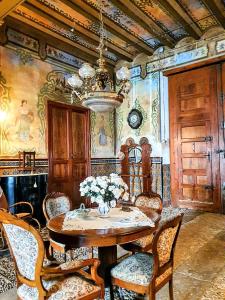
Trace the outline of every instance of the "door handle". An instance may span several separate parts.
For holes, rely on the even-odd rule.
[[[212,160],[211,159],[211,153],[209,151],[208,153],[204,155],[204,156],[208,158],[208,161]]]
[[[204,188],[206,190],[214,190],[216,188],[212,185],[205,185]]]
[[[215,154],[225,153],[225,150],[221,149],[217,149],[215,152],[217,153]]]

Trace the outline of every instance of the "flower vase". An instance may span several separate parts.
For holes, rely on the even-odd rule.
[[[98,213],[100,217],[107,217],[109,216],[110,208],[107,202],[105,202],[100,204],[99,203],[98,209]]]

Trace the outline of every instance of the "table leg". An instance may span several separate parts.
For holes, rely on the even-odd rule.
[[[99,269],[99,275],[104,279],[106,287],[107,286],[109,286],[110,282],[110,270],[112,265],[117,262],[117,246],[115,245],[116,246],[100,247],[98,249],[98,257],[101,263]]]

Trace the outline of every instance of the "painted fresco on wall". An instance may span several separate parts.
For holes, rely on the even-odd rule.
[[[111,113],[97,113],[91,112],[91,154],[92,158],[107,158],[114,157],[114,116],[113,112]]]
[[[117,135],[117,153],[119,150],[122,143],[123,145],[128,137],[132,137],[137,143],[140,139],[140,137],[144,136],[148,137],[150,143],[158,143],[160,138],[160,124],[159,89],[159,73],[157,72],[148,75],[145,79],[138,77],[132,79],[132,88],[128,96],[124,101],[120,108],[117,109],[116,119]],[[128,125],[127,118],[129,111],[134,108],[140,110],[143,116],[143,121],[141,126],[137,129],[133,129]]]
[[[38,157],[46,157],[45,136],[40,134],[40,120],[37,108],[38,96],[41,86],[45,83],[46,74],[51,71],[52,67],[51,65],[32,58],[30,56],[26,57],[25,53],[22,54],[17,51],[12,50],[1,47],[1,68],[2,74],[5,80],[5,84],[9,90],[9,95],[7,101],[5,99],[6,113],[5,120],[1,122],[1,156],[7,156],[14,157],[18,155],[18,151],[36,151]],[[1,96],[1,110],[4,110],[2,103],[3,100]]]
[[[29,51],[21,49],[22,51],[14,50],[0,47],[1,59],[0,94],[0,157],[17,157],[19,151],[36,151],[37,158],[43,158],[47,157],[46,137],[46,113],[45,106],[47,100],[58,101],[69,103],[71,102],[70,91],[66,83],[66,79],[68,76],[68,71],[46,62],[37,59],[31,56]],[[114,156],[114,118],[113,113],[97,114],[92,113],[91,121],[92,143],[92,157],[101,157],[106,158]],[[4,111],[4,116],[1,112]]]

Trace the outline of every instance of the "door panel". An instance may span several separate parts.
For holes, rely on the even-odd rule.
[[[220,104],[219,117],[220,118],[219,121],[220,127],[219,125],[220,135],[220,140],[219,149],[217,149],[221,152],[219,153],[220,159],[221,180],[222,193],[223,213],[225,213],[225,63],[223,63],[221,69],[221,80],[222,82],[221,87],[222,91]]]
[[[48,134],[49,178],[48,191],[58,191],[66,193],[72,200],[74,207],[78,207],[81,201],[79,189],[80,182],[89,175],[90,169],[89,138],[89,111],[86,109],[81,107],[77,107],[49,101],[48,104]]]
[[[220,203],[219,158],[215,150],[218,146],[218,98],[217,83],[218,71],[217,66],[210,66],[174,75],[169,78],[170,117],[171,157],[171,189],[173,205],[183,207],[196,208],[211,211],[216,211],[220,210]]]

